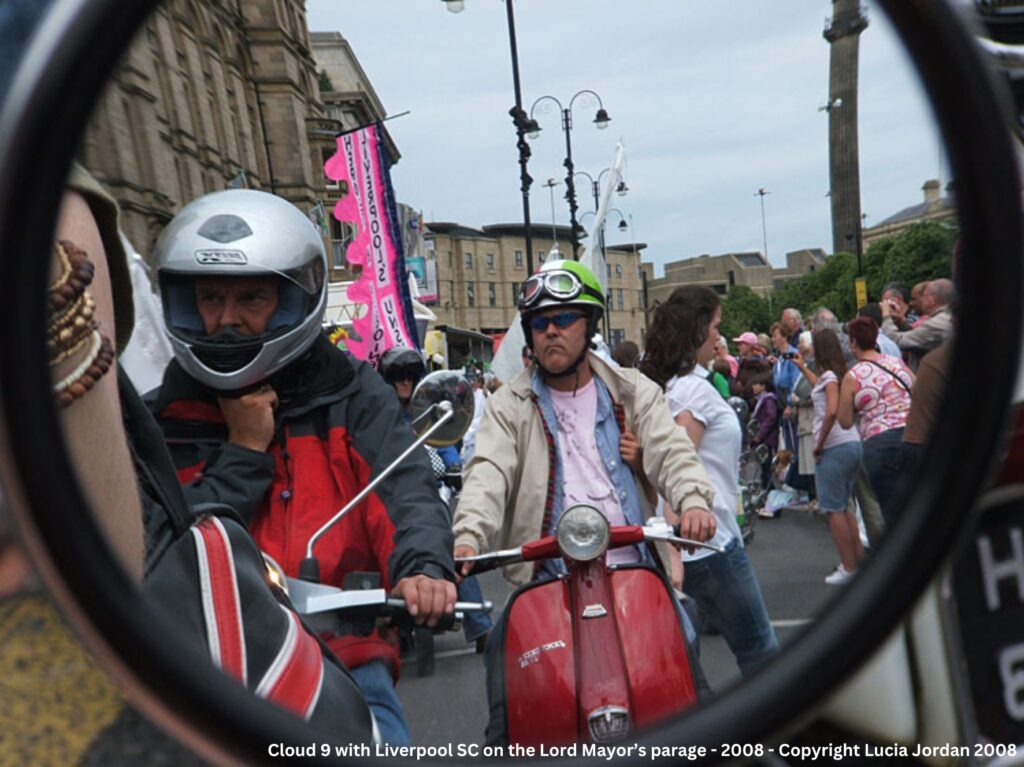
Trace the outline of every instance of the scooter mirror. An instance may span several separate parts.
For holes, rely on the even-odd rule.
[[[427,439],[427,444],[436,447],[444,447],[452,445],[459,441],[469,428],[474,416],[474,400],[472,388],[464,376],[454,371],[442,370],[430,374],[423,378],[416,388],[411,399],[410,409],[413,425],[418,437],[441,419],[446,409],[441,403],[450,403],[452,410],[452,416]]]

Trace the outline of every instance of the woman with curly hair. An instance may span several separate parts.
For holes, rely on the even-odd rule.
[[[742,673],[748,674],[779,648],[752,565],[747,557],[735,516],[739,483],[738,471],[742,432],[735,413],[709,381],[706,366],[712,360],[722,314],[719,298],[712,290],[697,286],[684,286],[674,291],[667,302],[658,306],[647,339],[642,371],[665,388],[671,415],[687,432],[713,484],[715,495],[713,510],[717,523],[717,532],[709,542],[725,549],[721,554],[705,550],[682,554],[687,593],[694,598],[701,612],[716,624],[734,655]]]

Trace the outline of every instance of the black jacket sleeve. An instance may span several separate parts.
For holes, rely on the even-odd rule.
[[[392,584],[409,575],[420,574],[454,581],[453,537],[447,508],[440,498],[426,451],[416,449],[375,490],[395,526],[395,547],[389,562]],[[346,423],[351,425],[350,431],[353,448],[370,467],[374,478],[414,442],[415,438],[404,418],[394,390],[366,363],[356,363],[357,389],[347,401]]]
[[[273,478],[274,460],[271,455],[230,443],[223,443],[211,452],[200,475],[183,487],[188,506],[210,503],[228,505],[237,512],[246,525],[251,525],[260,509],[262,501],[269,488]]]

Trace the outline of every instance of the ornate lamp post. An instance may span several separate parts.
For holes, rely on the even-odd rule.
[[[546,101],[555,102],[562,115],[562,126],[566,143],[566,156],[563,163],[567,172],[565,179],[567,189],[566,196],[570,209],[570,236],[573,259],[578,259],[579,233],[581,229],[577,219],[578,208],[574,183],[575,170],[572,158],[571,134],[573,125],[572,120],[572,108],[577,99],[583,95],[597,101],[598,108],[593,122],[600,129],[606,128],[611,119],[604,108],[600,96],[592,90],[584,89],[574,94],[569,101],[568,106],[564,106],[556,97],[548,95],[542,96],[535,101],[531,107],[529,120],[532,124],[532,130],[527,130],[530,139],[535,139],[541,130],[533,115],[539,103]]]
[[[598,175],[596,179],[585,171],[576,171],[574,175],[580,175],[585,176],[591,183],[595,207],[594,210],[598,211],[600,200],[600,183],[605,173],[609,173],[612,169],[610,167],[602,170]],[[624,196],[628,193],[629,189],[625,181],[621,180],[616,186],[615,191],[619,196]]]

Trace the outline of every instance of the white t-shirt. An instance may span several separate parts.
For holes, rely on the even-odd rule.
[[[827,408],[827,396],[826,387],[829,382],[839,385],[836,375],[831,371],[825,371],[819,379],[812,391],[812,399],[814,410],[813,430],[815,442],[817,444]],[[834,421],[833,425],[823,445],[823,449],[828,449],[844,443],[860,441],[860,436],[855,426],[845,430],[838,422]]]
[[[708,371],[698,364],[688,375],[671,379],[666,386],[666,396],[673,419],[685,410],[704,426],[704,433],[697,453],[711,481],[715,495],[713,510],[717,524],[716,533],[708,543],[724,547],[734,538],[743,543],[736,519],[739,490],[739,459],[742,447],[742,433],[737,414],[707,379]],[[710,555],[711,551],[699,548],[693,555],[683,551],[683,561],[690,561]]]
[[[558,446],[563,468],[563,509],[578,504],[587,504],[595,507],[603,513],[611,526],[622,526],[627,524],[615,487],[608,474],[596,444],[595,430],[598,395],[594,379],[574,392],[565,392],[549,389],[557,423]],[[607,560],[611,564],[639,562],[639,554],[634,546],[609,550]]]

